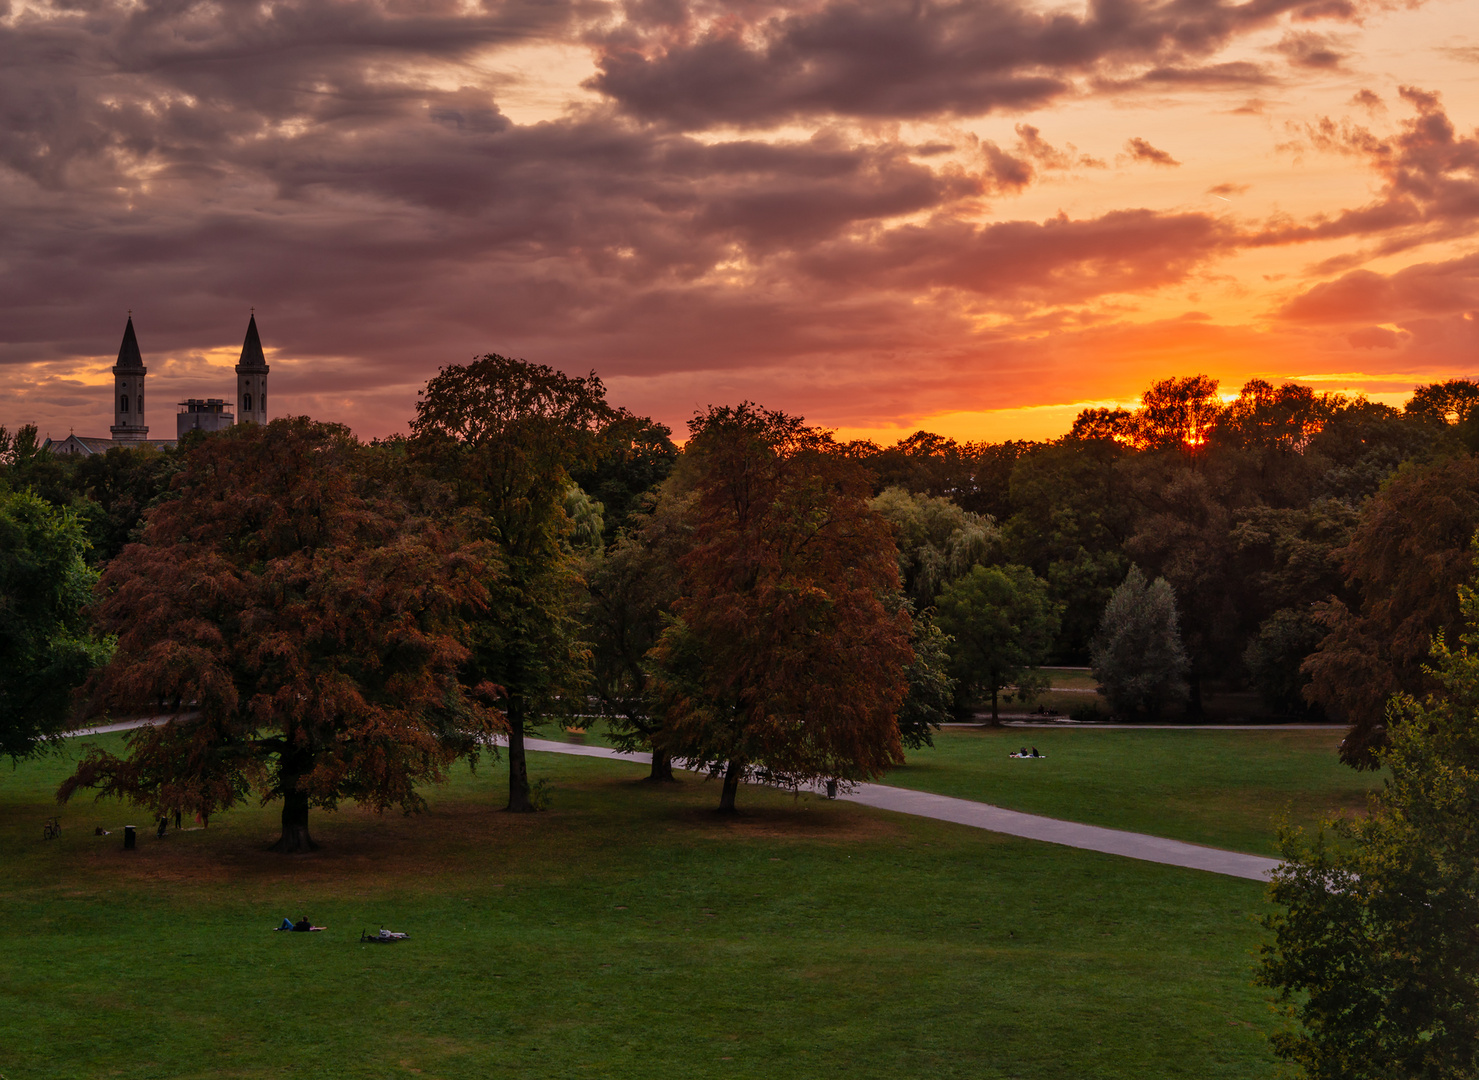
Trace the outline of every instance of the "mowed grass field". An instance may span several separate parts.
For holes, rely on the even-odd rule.
[[[1264,900],[1260,884],[1040,844],[825,800],[745,787],[737,819],[715,816],[716,787],[697,779],[657,790],[639,782],[645,766],[535,753],[530,771],[554,783],[553,809],[535,816],[502,814],[504,772],[489,763],[430,792],[427,814],[375,816],[351,806],[313,816],[321,852],[292,858],[268,854],[277,808],[238,810],[160,840],[143,828],[137,852],[122,852],[121,832],[94,838],[93,825],[147,824],[144,815],[113,802],[75,801],[64,809],[61,839],[40,838],[66,760],[46,759],[1,773],[0,1074],[7,1080],[64,1077],[787,1077],[791,1076],[1029,1078],[1263,1077],[1275,1068],[1264,1036],[1274,1020],[1251,978]],[[309,936],[271,932],[273,924],[306,913],[330,931]],[[414,935],[393,946],[358,945],[359,930],[384,926]]]
[[[974,728],[949,728],[934,734],[935,747],[907,752],[907,764],[888,773],[884,783],[995,804],[1007,808],[1259,854],[1277,855],[1277,825],[1282,821],[1313,828],[1332,815],[1365,813],[1369,793],[1380,788],[1384,773],[1358,772],[1340,764],[1336,751],[1343,732],[1330,729],[1285,730]],[[1037,748],[1045,760],[1017,760],[1008,755],[1024,746]]]
[[[1337,751],[1342,732],[1335,729],[1210,730],[1193,728],[989,727],[949,727],[933,734],[934,746],[906,752],[906,764],[887,773],[882,783],[994,804],[1006,808],[1263,855],[1278,855],[1277,834],[1281,822],[1313,828],[1332,816],[1366,813],[1368,795],[1381,788],[1383,772],[1358,772],[1339,763]],[[581,735],[559,734],[561,738],[609,746],[610,740],[598,726]],[[1047,757],[1039,760],[1011,759],[1012,751],[1034,746]]]

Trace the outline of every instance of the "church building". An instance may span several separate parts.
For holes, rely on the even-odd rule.
[[[44,448],[58,454],[101,454],[114,447],[172,447],[189,430],[217,431],[238,422],[232,402],[217,398],[188,400],[178,403],[175,438],[150,440],[145,415],[145,367],[130,313],[114,368],[114,417],[110,438],[72,435],[61,441],[45,440]],[[267,378],[269,371],[253,313],[250,318],[240,358],[236,367],[240,422],[267,423]]]

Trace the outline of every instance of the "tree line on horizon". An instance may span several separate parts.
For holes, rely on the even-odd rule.
[[[748,402],[698,412],[681,451],[665,426],[610,405],[600,380],[492,355],[444,369],[428,383],[407,436],[361,444],[345,427],[301,417],[186,436],[174,450],[122,449],[76,461],[41,453],[33,428],[0,436],[0,751],[16,760],[45,747],[69,716],[161,714],[172,720],[129,732],[122,755],[90,746],[57,797],[87,790],[206,819],[250,799],[283,802],[279,852],[312,850],[309,815],[349,798],[376,809],[421,809],[423,787],[505,739],[510,811],[536,810],[523,740],[545,720],[584,725],[597,713],[624,747],[652,750],[651,781],[671,781],[674,760],[718,780],[724,812],[746,778],[789,786],[876,778],[952,714],[1040,689],[1044,662],[1090,662],[1115,710],[1130,718],[1182,707],[1194,718],[1211,692],[1252,686],[1274,713],[1326,716],[1351,725],[1341,757],[1390,776],[1367,818],[1335,823],[1335,841],[1286,832],[1259,975],[1291,1020],[1274,1049],[1308,1076],[1474,1075],[1479,950],[1473,807],[1479,788],[1479,598],[1473,590],[1479,509],[1479,386],[1463,380],[1420,387],[1404,409],[1253,380],[1229,403],[1203,375],[1154,383],[1136,410],[1086,410],[1062,440],[965,445],[922,432],[889,447],[851,441]]]
[[[42,453],[33,428],[0,434],[5,603],[18,614],[0,640],[0,695],[8,717],[0,752],[21,754],[68,712],[67,693],[100,665],[106,641],[137,633],[137,603],[118,601],[115,580],[173,515],[234,498],[289,500],[291,473],[262,463],[243,473],[203,463],[213,455],[270,457],[300,438],[324,439],[338,449],[348,488],[367,483],[406,520],[456,522],[453,544],[488,544],[487,617],[461,617],[460,683],[499,688],[494,709],[515,735],[559,702],[594,702],[626,745],[656,750],[654,776],[667,776],[666,725],[688,699],[655,677],[654,657],[678,658],[675,623],[701,623],[697,553],[753,563],[784,548],[785,514],[768,503],[753,524],[734,490],[719,496],[751,551],[720,552],[700,526],[724,449],[752,444],[755,457],[726,463],[747,477],[772,469],[770,500],[834,495],[848,511],[873,548],[833,554],[859,570],[886,549],[896,572],[872,584],[906,633],[905,691],[893,712],[903,743],[920,746],[945,716],[1032,698],[1044,663],[1091,664],[1116,714],[1127,719],[1179,712],[1198,719],[1207,693],[1254,689],[1271,715],[1326,717],[1352,727],[1341,753],[1350,765],[1369,766],[1385,736],[1385,701],[1395,692],[1422,693],[1426,654],[1437,631],[1458,631],[1457,589],[1473,567],[1467,542],[1479,525],[1479,387],[1462,379],[1418,388],[1404,409],[1253,379],[1229,402],[1207,376],[1165,379],[1147,389],[1137,410],[1085,409],[1066,436],[1049,442],[964,443],[922,431],[891,446],[841,441],[799,419],[747,404],[697,415],[681,451],[664,425],[609,405],[601,382],[495,356],[446,369],[429,383],[409,435],[361,445],[345,429],[298,420],[253,439],[242,426],[222,448],[195,434],[172,450],[122,449],[73,460]],[[222,521],[221,540],[262,530],[258,519]],[[707,644],[745,640],[738,621]],[[770,568],[781,580],[804,571],[798,562]],[[27,562],[51,560],[53,584]],[[89,606],[96,575],[112,574]],[[278,473],[280,489],[250,493]],[[89,708],[114,707],[92,689]]]

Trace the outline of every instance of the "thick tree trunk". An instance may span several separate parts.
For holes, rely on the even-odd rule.
[[[1188,680],[1190,695],[1186,714],[1189,719],[1203,719],[1204,711],[1201,680],[1199,675],[1192,673]]]
[[[998,703],[998,688],[993,686],[991,694],[991,722],[992,726],[1000,726]]]
[[[509,800],[506,808],[507,812],[523,813],[536,811],[531,800],[524,740],[525,710],[523,698],[518,695],[509,695],[507,713],[509,728],[508,753],[509,761]]]
[[[740,779],[744,769],[744,764],[732,758],[728,764],[721,791],[721,800],[718,809],[719,813],[736,813],[735,801]]]
[[[676,782],[673,772],[672,759],[671,754],[660,750],[654,749],[652,753],[651,770],[646,781],[657,783]]]
[[[299,853],[317,850],[318,846],[311,838],[308,827],[309,803],[307,793],[299,790],[296,777],[291,778],[291,787],[286,776],[284,782],[284,801],[281,819],[281,837],[269,850],[281,853]]]

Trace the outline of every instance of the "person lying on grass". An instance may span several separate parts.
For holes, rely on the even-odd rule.
[[[1009,757],[1016,759],[1041,759],[1047,756],[1039,753],[1036,747],[1032,747],[1030,751],[1024,746],[1020,751],[1010,754]]]
[[[280,925],[274,928],[275,931],[310,932],[325,931],[327,927],[313,925],[305,914],[296,924],[285,918]]]

